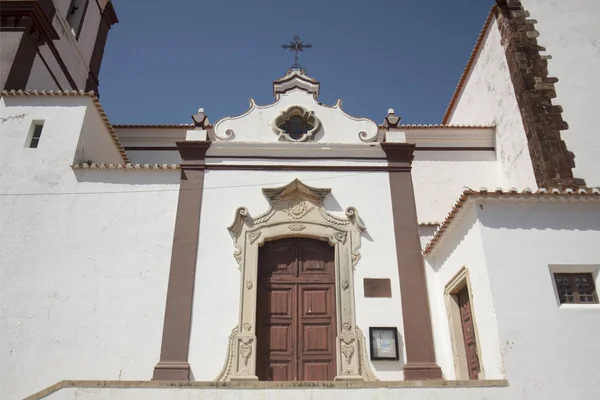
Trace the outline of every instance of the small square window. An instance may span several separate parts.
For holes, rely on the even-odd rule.
[[[554,277],[559,298],[561,304],[598,304],[598,298],[593,278],[591,273],[555,273]]]
[[[33,126],[32,127],[31,136],[28,147],[31,148],[37,148],[39,143],[43,127],[43,122],[34,122]]]

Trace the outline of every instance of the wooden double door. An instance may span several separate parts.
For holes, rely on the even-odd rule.
[[[332,381],[336,374],[336,353],[335,349],[336,325],[334,248],[326,242],[309,239],[294,238],[268,242],[260,249],[259,258],[257,309],[257,375],[260,380],[271,381]]]

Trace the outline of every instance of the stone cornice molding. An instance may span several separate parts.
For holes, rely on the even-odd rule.
[[[212,142],[211,141],[195,140],[191,140],[187,141],[176,141],[176,145],[182,159],[181,167],[184,168],[203,167],[206,153],[210,146]]]
[[[391,167],[404,167],[410,169],[412,162],[414,158],[414,152],[416,145],[412,143],[400,143],[384,142],[380,144],[386,155],[388,162]]]
[[[327,196],[331,193],[331,189],[327,188],[316,188],[303,184],[300,180],[296,179],[294,181],[287,185],[277,188],[266,188],[262,190],[264,194],[270,202],[271,205],[280,200],[286,199],[295,194],[298,193],[321,204]]]
[[[271,205],[265,213],[253,218],[246,207],[238,207],[235,212],[234,220],[228,228],[234,243],[234,256],[241,272],[240,292],[240,315],[238,324],[230,336],[226,360],[223,369],[215,380],[220,381],[243,380],[256,380],[256,343],[255,326],[259,247],[266,241],[289,237],[303,237],[327,241],[335,249],[337,326],[338,330],[336,337],[337,367],[336,380],[346,380],[369,381],[376,380],[368,363],[362,334],[356,325],[353,275],[354,267],[360,258],[361,234],[366,228],[355,207],[348,207],[345,212],[346,218],[335,216],[326,210],[323,203],[325,198],[331,193],[330,189],[314,188],[304,184],[297,179],[286,186],[262,190]]]
[[[289,91],[296,89],[302,90],[312,94],[314,99],[317,100],[319,95],[319,90],[320,84],[316,79],[308,77],[299,70],[293,69],[285,76],[273,82],[273,93],[276,100],[279,100],[280,95]]]

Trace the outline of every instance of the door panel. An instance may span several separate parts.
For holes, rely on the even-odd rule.
[[[325,317],[330,318],[332,312],[329,297],[330,285],[321,285],[309,287],[305,285],[300,286],[302,318],[308,318]]]
[[[305,240],[299,243],[299,251],[300,265],[299,276],[306,282],[323,282],[334,283],[334,255],[331,246],[324,242]]]
[[[467,361],[467,365],[469,373],[469,379],[477,381],[480,370],[479,359],[477,351],[477,347],[474,326],[472,316],[471,305],[467,286],[457,294],[459,304],[464,343]]]
[[[332,360],[325,360],[323,361],[316,361],[303,363],[302,368],[302,373],[301,380],[306,381],[322,381],[333,380],[330,379],[332,367]]]
[[[318,380],[332,380],[335,376],[335,339],[336,335],[335,312],[335,273],[333,248],[326,242],[307,239],[286,239],[267,243],[259,251],[259,280],[257,306],[257,330],[258,344],[257,373],[260,380],[288,381],[299,380],[311,381]]]

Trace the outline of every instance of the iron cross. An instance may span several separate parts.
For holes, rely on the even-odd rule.
[[[304,52],[305,49],[309,49],[313,46],[311,44],[302,42],[297,34],[295,35],[292,41],[287,44],[282,45],[281,47],[290,51],[294,51],[295,53],[294,63],[291,68],[294,69],[302,69],[298,62],[298,52]]]

